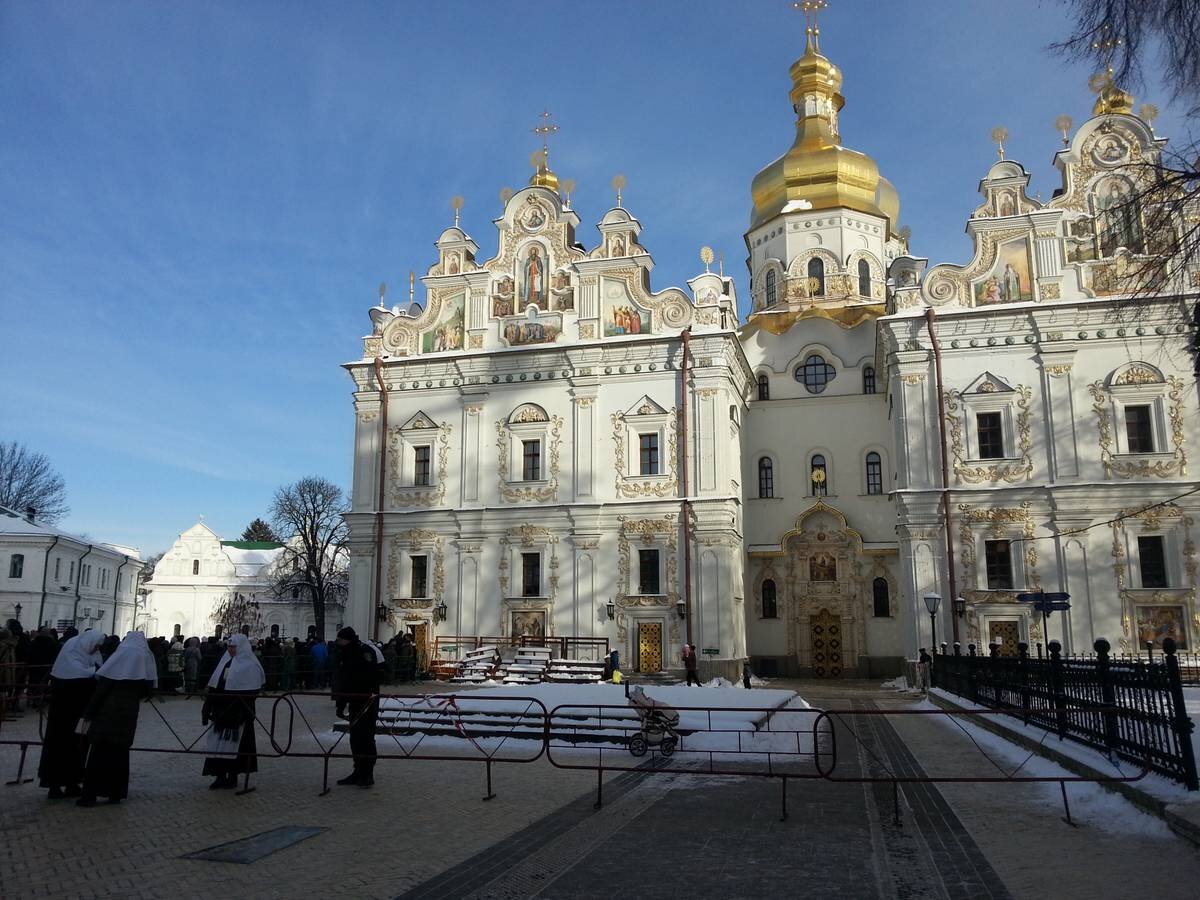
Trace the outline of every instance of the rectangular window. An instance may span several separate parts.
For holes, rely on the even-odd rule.
[[[200,571],[200,562],[198,559],[194,559],[192,566],[192,575],[198,575]]]
[[[430,477],[431,447],[427,446],[419,446],[415,448],[414,473],[414,485],[421,486],[427,486],[431,484]]]
[[[75,580],[75,561],[72,560],[70,563],[68,581],[73,584]]]
[[[10,559],[9,578],[19,578],[23,577],[24,554],[13,554]]]
[[[541,595],[540,574],[540,554],[535,552],[521,553],[522,567],[522,597],[535,597]]]
[[[1005,456],[1003,436],[1002,417],[1001,412],[988,412],[977,414],[977,423],[979,454],[979,459],[999,459]]]
[[[660,595],[659,551],[655,549],[640,549],[639,554],[639,595]]]
[[[428,558],[424,555],[412,555],[411,560],[411,588],[410,597],[415,598],[423,598],[427,596],[427,574]]]
[[[659,437],[657,433],[639,435],[640,463],[640,475],[659,475]]]
[[[522,476],[524,481],[536,481],[541,479],[541,442],[537,440],[527,440],[522,442],[523,450],[523,457]]]
[[[1013,585],[1010,546],[1010,542],[1006,540],[987,540],[985,544],[985,551],[987,586],[988,590],[1011,590]]]
[[[84,564],[82,567],[82,584],[89,587],[91,583],[91,564]]]
[[[55,561],[54,574],[54,578],[56,582],[60,582],[61,564],[61,558],[56,557]]]
[[[1125,417],[1128,453],[1152,453],[1155,449],[1154,445],[1151,409],[1149,405],[1125,406]]]
[[[1163,588],[1168,587],[1163,536],[1138,536],[1138,542],[1139,560],[1141,572],[1141,582],[1143,588]]]

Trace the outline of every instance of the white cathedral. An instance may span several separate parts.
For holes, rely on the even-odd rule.
[[[1028,196],[1026,170],[1002,156],[981,181],[982,202],[966,223],[976,251],[966,265],[934,265],[910,253],[895,191],[870,157],[841,145],[842,74],[821,52],[812,27],[805,52],[791,67],[796,142],[754,178],[749,231],[750,315],[739,324],[733,279],[706,271],[681,288],[653,291],[641,223],[619,203],[599,220],[600,244],[589,249],[576,236],[580,221],[543,154],[530,184],[507,198],[491,258],[457,225],[440,234],[419,305],[373,308],[361,359],[349,364],[356,414],[348,621],[366,634],[414,633],[427,649],[465,649],[482,638],[568,638],[559,646],[590,652],[605,638],[627,668],[649,672],[678,667],[680,644],[695,643],[713,673],[736,674],[748,656],[760,674],[885,675],[930,642],[999,643],[1002,653],[1058,639],[1069,652],[1087,652],[1099,636],[1130,652],[1170,635],[1189,648],[1200,637],[1194,521],[1200,501],[1187,467],[1198,437],[1192,306],[1200,276],[1189,260],[1148,296],[1133,276],[1158,262],[1164,224],[1129,202],[1165,145],[1113,81],[1100,79],[1094,113],[1054,156],[1063,185],[1047,203]],[[1069,592],[1070,609],[1043,620],[1019,592]]]

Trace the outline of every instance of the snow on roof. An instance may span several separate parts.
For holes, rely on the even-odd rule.
[[[251,576],[256,575],[264,568],[274,563],[285,550],[281,545],[270,549],[244,549],[222,542],[222,550],[234,565],[236,576]]]
[[[91,545],[108,550],[116,554],[129,556],[137,560],[140,556],[138,549],[98,541],[66,532],[49,525],[30,521],[18,513],[5,507],[0,507],[0,535],[16,534],[66,538],[85,546]]]

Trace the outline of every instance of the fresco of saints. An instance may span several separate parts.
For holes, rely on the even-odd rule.
[[[1022,294],[1021,290],[1020,277],[1017,271],[1011,263],[1007,263],[1002,276],[1002,300],[1005,302],[1018,302],[1021,298]]]
[[[832,556],[826,553],[822,553],[810,559],[810,582],[827,582],[836,581],[836,561]]]
[[[1002,296],[1001,287],[998,279],[993,276],[984,285],[980,295],[980,302],[983,304],[993,304],[1002,302]]]
[[[1102,216],[1101,239],[1102,256],[1111,256],[1120,247],[1124,247],[1133,252],[1141,252],[1140,226],[1136,200],[1132,199],[1130,186],[1120,179],[1113,179],[1098,191],[1096,197],[1097,206]]]
[[[523,272],[522,293],[520,298],[522,307],[532,304],[545,309],[546,299],[546,273],[545,260],[541,257],[541,247],[533,244],[523,266]]]

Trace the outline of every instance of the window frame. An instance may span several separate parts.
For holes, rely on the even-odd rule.
[[[429,599],[429,558],[427,553],[411,553],[409,557],[409,583],[410,587],[409,598],[414,599]]]
[[[793,373],[794,379],[805,388],[808,393],[815,396],[824,393],[838,374],[837,368],[830,363],[821,352],[812,352],[797,366]],[[819,369],[820,376],[825,379],[818,385],[811,383]]]
[[[193,558],[192,565],[192,575],[196,576],[200,575],[200,560],[196,558]]]
[[[766,401],[770,400],[770,387],[769,376],[765,373],[759,373],[756,378],[757,390],[757,401]]]
[[[877,395],[877,385],[876,372],[874,366],[868,365],[863,367],[862,372],[862,386],[864,395]]]
[[[25,554],[21,553],[14,553],[10,555],[9,576],[10,579],[19,579],[23,578]]]
[[[663,595],[662,586],[662,573],[661,569],[662,553],[658,547],[638,548],[638,596],[659,596]],[[648,578],[652,578],[652,584],[648,584]],[[649,558],[648,554],[653,554],[653,559]],[[647,586],[655,588],[650,591]]]
[[[657,476],[662,474],[661,455],[661,433],[656,429],[648,432],[638,432],[639,460],[639,476]],[[646,440],[652,440],[654,444],[650,447],[646,446]],[[652,471],[647,471],[648,467],[652,467]]]
[[[534,598],[543,596],[541,592],[542,588],[541,563],[542,555],[540,551],[521,551],[519,558],[521,562],[521,598]],[[531,571],[533,578],[533,592],[530,591]]]
[[[809,295],[815,297],[824,297],[826,293],[826,279],[827,275],[824,258],[814,255],[806,264],[806,275],[809,280]],[[816,289],[812,289],[812,279],[817,281]]]
[[[988,409],[986,410],[973,410],[975,437],[976,460],[1002,460],[1007,458],[1007,439],[1004,411]],[[995,417],[996,427],[995,429],[998,433],[999,452],[995,454],[985,454],[984,449],[983,435],[984,431],[980,420],[985,417]],[[991,434],[992,430],[989,426],[987,433]]]
[[[866,494],[870,496],[880,496],[884,494],[883,483],[882,454],[875,450],[868,450],[864,457],[864,469],[866,484]],[[872,474],[872,464],[876,471]],[[873,486],[878,489],[872,490]]]
[[[760,585],[761,607],[761,619],[778,619],[778,587],[774,578],[764,578]]]
[[[521,459],[521,482],[536,482],[543,481],[542,452],[543,440],[539,437],[529,438],[523,437],[520,440],[522,454]],[[531,446],[536,452],[532,455],[536,464],[536,469],[530,478],[530,461],[531,457],[530,450]]]
[[[829,490],[831,479],[830,469],[826,455],[822,452],[813,452],[808,458],[808,477],[810,488],[810,496],[816,498],[829,496]],[[819,482],[813,478],[813,472],[819,468],[824,474],[824,480]]]
[[[432,464],[432,444],[413,444],[413,477],[412,482],[414,487],[432,487]]]
[[[891,592],[887,577],[878,576],[873,579],[872,586],[873,618],[891,618]],[[881,603],[884,611],[880,613]],[[880,589],[882,586],[882,594]]]
[[[1011,539],[1007,538],[984,539],[984,572],[987,590],[1014,590],[1015,577],[1011,544]],[[997,548],[1003,544],[1007,571],[1003,573],[999,572],[1000,561],[993,561],[991,553],[993,547]],[[1007,584],[1001,583],[1007,580]]]
[[[871,267],[869,261],[864,258],[859,258],[857,265],[857,282],[858,292],[861,297],[871,298],[871,290]]]
[[[1171,575],[1167,561],[1167,539],[1165,535],[1159,534],[1141,534],[1136,536],[1140,584],[1143,589],[1165,589],[1171,587]],[[1157,561],[1161,583],[1148,583],[1147,576],[1146,556],[1142,541],[1157,541],[1159,558]]]
[[[774,268],[768,268],[764,277],[765,286],[764,295],[766,307],[772,307],[778,304],[778,289],[777,284],[778,278]]]
[[[769,456],[764,455],[758,459],[757,465],[758,477],[758,499],[774,499],[774,466],[773,459]]]

